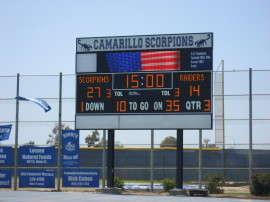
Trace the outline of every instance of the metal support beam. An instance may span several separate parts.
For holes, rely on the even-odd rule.
[[[202,189],[202,130],[199,130],[199,189]]]
[[[154,130],[151,130],[151,146],[150,161],[150,186],[151,184],[150,189],[150,191],[153,192],[154,190],[154,185],[153,180],[154,182]]]
[[[61,175],[61,165],[62,161],[61,157],[62,141],[62,121],[61,116],[62,118],[62,73],[60,73],[59,78],[59,112],[58,129],[58,155],[57,172],[57,191],[61,191],[60,187],[61,179],[60,181]]]
[[[103,151],[102,156],[103,154],[102,159],[102,187],[105,188],[105,184],[106,176],[105,178],[106,168],[106,130],[103,130],[103,134],[102,143]]]
[[[179,189],[183,189],[183,129],[177,129],[177,152],[176,157],[177,155],[177,159],[176,164],[177,162],[176,171],[176,188]]]
[[[19,101],[20,100],[16,99],[16,119],[15,136],[15,140],[14,157],[14,191],[18,190],[17,189],[17,183],[18,167],[18,132],[19,116]],[[21,75],[17,74],[17,90],[16,95],[18,98],[19,94],[19,82],[20,76]]]
[[[251,186],[252,181],[253,167],[253,147],[252,128],[252,118],[253,120],[252,111],[252,68],[250,68],[249,71],[249,181]]]
[[[107,187],[113,188],[114,186],[114,143],[115,137],[114,139],[115,133],[115,131],[113,130],[108,130],[108,145],[107,162]]]

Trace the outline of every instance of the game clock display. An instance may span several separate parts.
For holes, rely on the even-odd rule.
[[[211,87],[212,81],[212,71],[195,71],[191,72],[177,71],[166,71],[164,72],[142,72],[108,73],[77,74],[77,88],[76,113],[79,114],[165,114],[198,113],[212,113],[212,91]]]

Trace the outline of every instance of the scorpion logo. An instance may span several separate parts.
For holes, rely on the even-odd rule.
[[[84,43],[82,45],[81,40],[80,38],[78,41],[79,42],[77,43],[81,45],[81,49],[83,49],[85,51],[90,51],[92,48],[92,46],[88,44]]]
[[[210,39],[210,34],[208,34],[206,39],[201,39],[196,41],[195,44],[196,45],[198,46],[196,47],[202,47],[208,44],[207,43],[206,41]]]

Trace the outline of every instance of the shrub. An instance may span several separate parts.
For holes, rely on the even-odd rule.
[[[265,196],[270,195],[270,174],[253,174],[252,177],[252,183],[250,187],[250,191],[252,195],[263,196]]]
[[[163,189],[166,193],[167,192],[176,187],[176,181],[175,180],[171,180],[171,179],[166,178],[162,181]]]
[[[223,193],[224,190],[221,188],[223,187],[225,183],[225,179],[223,175],[219,174],[208,174],[210,175],[206,175],[204,178],[206,181],[206,188],[210,194],[219,194]]]
[[[117,188],[122,188],[120,189],[124,190],[124,179],[116,176],[115,178],[114,176],[114,186]]]

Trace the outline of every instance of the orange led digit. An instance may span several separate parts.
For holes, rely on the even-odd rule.
[[[81,112],[84,112],[84,102],[82,100],[81,105]]]
[[[112,92],[112,90],[110,89],[106,89],[106,98],[111,98]]]
[[[94,87],[94,89],[96,89],[98,96],[99,99],[101,97],[100,88],[100,87]]]
[[[175,96],[174,94],[175,97],[180,97],[180,88],[174,88],[175,92]]]
[[[172,104],[172,100],[166,100],[166,111],[169,112],[167,111],[172,111],[172,107],[173,109]]]
[[[146,74],[146,87],[149,88],[154,87],[154,79],[153,74]]]
[[[127,73],[126,78],[126,88],[129,88],[129,75]]]
[[[204,109],[204,111],[210,111],[211,109],[211,100],[204,100],[205,104],[203,105],[207,108]]]
[[[92,96],[94,90],[93,87],[88,87],[86,88],[90,90],[88,91],[87,92],[87,98],[93,98],[93,94]]]
[[[157,74],[156,77],[157,82],[156,80],[156,86],[160,88],[163,88],[164,86],[164,74]]]
[[[173,109],[174,107],[173,111],[175,111],[179,112],[180,110],[180,100],[173,100]]]
[[[138,79],[139,75],[135,74],[137,75],[131,75],[131,81],[133,85],[131,85],[131,88],[138,88],[139,87],[139,83]]]

